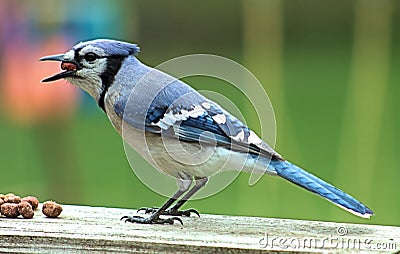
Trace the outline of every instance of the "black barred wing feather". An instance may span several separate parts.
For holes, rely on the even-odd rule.
[[[239,120],[225,111],[219,105],[206,100],[197,104],[185,105],[181,103],[175,103],[169,106],[165,106],[159,105],[150,107],[146,114],[144,125],[134,121],[130,118],[124,117],[124,120],[135,127],[143,129],[148,132],[172,136],[186,142],[204,142],[225,147],[232,150],[260,155],[270,158],[282,158],[269,145],[262,140],[252,131]]]
[[[203,102],[201,106],[205,113],[195,118],[189,117],[186,121],[182,121],[177,129],[179,130],[178,137],[187,141],[197,141],[201,138],[202,141],[207,140],[207,136],[211,138],[210,142],[216,141],[218,145],[237,151],[246,152],[258,155],[262,155],[269,158],[276,157],[280,157],[269,145],[262,140],[251,130],[239,120],[222,109],[220,106],[210,102]],[[204,135],[209,132],[213,135]]]

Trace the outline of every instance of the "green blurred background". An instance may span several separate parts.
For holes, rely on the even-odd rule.
[[[203,213],[225,214],[393,225],[399,225],[400,198],[397,194],[400,158],[400,117],[397,110],[400,106],[398,98],[400,75],[400,7],[398,1],[378,0],[346,1],[348,0],[244,1],[186,1],[72,0],[68,1],[52,0],[0,0],[0,173],[0,193],[14,192],[20,195],[36,195],[41,200],[52,199],[65,204],[135,208],[161,205],[166,199],[147,188],[136,178],[126,159],[121,138],[113,129],[105,115],[89,97],[64,82],[57,84],[41,84],[39,80],[59,70],[59,65],[38,63],[37,59],[44,55],[64,52],[78,41],[96,38],[113,38],[138,43],[142,50],[138,58],[152,67],[177,56],[198,53],[217,54],[234,60],[251,70],[265,87],[273,104],[277,121],[277,149],[283,156],[358,198],[377,214],[369,220],[360,219],[281,179],[265,176],[253,187],[248,186],[249,175],[242,174],[228,187],[216,195],[204,199],[189,202],[185,207],[194,207]],[[241,108],[247,122],[257,132],[261,131],[249,103],[234,87],[221,88],[214,79],[187,79],[196,89],[221,91]],[[143,161],[137,160],[136,167],[148,167]]]

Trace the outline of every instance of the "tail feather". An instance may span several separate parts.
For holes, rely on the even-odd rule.
[[[305,171],[299,167],[287,161],[275,160],[271,160],[269,167],[270,167],[276,171],[278,175],[295,184],[319,195],[323,197],[342,208],[356,215],[364,218],[368,218],[373,214],[372,210],[348,194],[330,184],[315,176]]]

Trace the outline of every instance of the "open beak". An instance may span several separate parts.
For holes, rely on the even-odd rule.
[[[39,59],[39,61],[60,61],[61,63],[61,69],[65,71],[56,74],[47,78],[44,79],[40,82],[49,82],[54,81],[68,77],[74,76],[76,72],[80,67],[78,63],[74,61],[66,60],[64,58],[64,54],[57,54],[59,55],[46,56]]]

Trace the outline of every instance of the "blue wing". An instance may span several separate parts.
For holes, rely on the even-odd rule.
[[[115,111],[127,122],[131,125],[137,128],[143,129],[148,132],[172,136],[180,139],[185,142],[204,142],[212,144],[216,143],[221,146],[238,151],[247,152],[271,158],[282,158],[270,146],[263,141],[251,130],[239,120],[225,111],[218,105],[208,100],[196,92],[191,91],[178,97],[174,94],[167,97],[161,98],[156,97],[145,114],[145,121],[135,121],[138,117],[131,115],[124,115],[124,111],[126,100],[123,99],[115,104]]]

